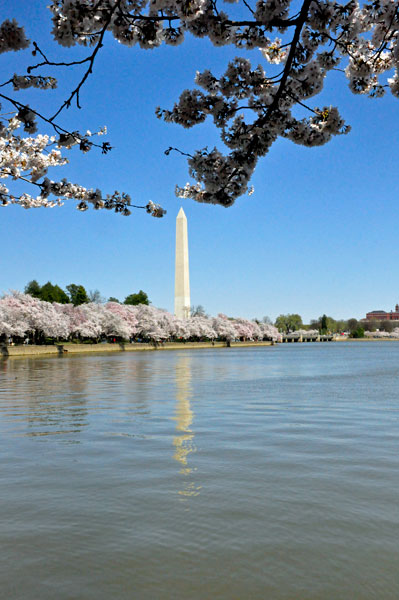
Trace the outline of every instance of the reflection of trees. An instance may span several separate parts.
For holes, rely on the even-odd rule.
[[[17,410],[15,421],[26,421],[29,427],[28,436],[41,436],[76,433],[80,432],[87,424],[87,381],[89,376],[87,366],[80,360],[45,358],[9,360],[9,377],[14,380],[7,394]]]
[[[178,493],[183,496],[194,496],[199,494],[200,487],[196,486],[190,476],[193,471],[188,462],[188,455],[195,450],[194,439],[194,433],[190,427],[192,424],[194,416],[190,403],[192,397],[191,376],[191,355],[178,355],[175,372],[176,380],[176,434],[173,441],[175,448],[174,459],[180,463],[181,467],[179,473],[185,477],[184,488]]]
[[[130,428],[135,417],[146,417],[150,412],[150,400],[154,387],[154,368],[152,356],[136,355],[126,353],[126,355],[98,355],[22,358],[1,361],[3,390],[13,411],[12,420],[17,424],[17,428],[23,435],[36,436],[65,435],[68,442],[76,442],[80,440],[79,433],[87,427],[93,414],[99,415],[114,407],[113,399],[118,398],[118,407],[123,407],[124,414],[113,410],[107,413],[106,423],[122,423]],[[124,421],[126,413],[132,418]],[[167,373],[170,378],[170,368]]]

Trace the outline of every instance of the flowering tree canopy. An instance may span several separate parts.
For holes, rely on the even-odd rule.
[[[201,123],[209,116],[219,130],[225,150],[205,149],[187,153],[189,172],[194,181],[176,189],[177,195],[203,202],[229,206],[241,195],[250,190],[248,185],[259,158],[266,155],[273,143],[281,137],[306,146],[319,146],[349,131],[337,107],[312,105],[309,100],[321,92],[326,76],[333,70],[341,70],[347,78],[352,93],[380,97],[388,90],[395,96],[399,97],[399,0],[376,0],[362,3],[352,0],[342,3],[331,0],[304,0],[300,3],[287,0],[143,0],[53,0],[49,7],[52,14],[54,39],[64,47],[79,45],[91,48],[90,54],[80,61],[60,63],[50,61],[36,43],[34,51],[41,59],[26,75],[16,75],[6,83],[17,90],[29,87],[47,89],[57,85],[54,78],[37,75],[37,69],[50,65],[67,66],[80,63],[87,67],[80,82],[51,117],[45,118],[9,95],[0,94],[1,98],[15,107],[16,115],[3,125],[0,133],[2,158],[1,177],[24,178],[41,189],[35,198],[25,194],[17,198],[3,185],[0,190],[3,203],[16,202],[26,207],[58,204],[62,198],[76,198],[82,211],[91,203],[96,208],[112,208],[124,214],[129,214],[130,198],[119,192],[104,198],[99,190],[89,190],[66,181],[54,182],[46,178],[40,181],[50,166],[62,165],[64,161],[60,148],[76,145],[84,152],[97,145],[106,153],[110,145],[93,143],[92,133],[67,132],[55,122],[60,113],[74,102],[79,106],[80,90],[93,69],[96,56],[109,32],[120,44],[154,50],[164,44],[175,46],[182,43],[187,34],[200,38],[207,38],[216,46],[232,45],[242,54],[231,61],[221,77],[208,70],[196,74],[194,90],[185,90],[171,109],[157,109],[158,118],[189,128]],[[0,28],[0,52],[25,49],[29,44],[24,31],[16,22],[5,21]],[[38,117],[52,125],[55,136],[36,135]],[[145,208],[155,216],[162,216],[162,209],[149,203]],[[250,50],[257,52],[255,67],[247,57]],[[22,138],[16,131],[21,128],[30,136]]]
[[[0,298],[0,337],[29,338],[34,341],[42,340],[46,337],[66,340],[75,338],[94,340],[114,338],[125,340],[149,340],[155,342],[170,340],[211,340],[218,339],[227,341],[236,339],[249,340],[278,340],[282,338],[276,328],[269,324],[259,323],[243,319],[232,319],[220,314],[217,318],[202,316],[184,320],[178,318],[164,310],[146,305],[128,305],[111,302],[101,304],[92,302],[80,305],[53,303],[43,301],[26,294],[15,291]]]

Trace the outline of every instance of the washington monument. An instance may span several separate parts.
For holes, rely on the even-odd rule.
[[[189,273],[188,237],[187,228],[187,219],[182,207],[181,207],[176,220],[176,244],[175,267],[175,314],[178,318],[185,319],[190,318],[190,296]]]

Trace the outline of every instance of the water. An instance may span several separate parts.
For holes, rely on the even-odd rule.
[[[266,600],[396,600],[399,596],[399,422],[399,343],[366,343],[292,344],[260,349],[227,349],[7,360],[0,363],[0,485],[0,596],[8,600],[136,600]]]

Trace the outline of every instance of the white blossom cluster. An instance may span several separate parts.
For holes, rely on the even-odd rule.
[[[207,38],[216,46],[231,45],[239,50],[260,50],[265,63],[254,67],[246,57],[238,57],[229,62],[223,76],[217,76],[208,69],[196,76],[195,82],[200,89],[185,90],[171,110],[156,109],[158,118],[190,128],[212,118],[227,152],[207,148],[188,155],[189,172],[195,183],[176,190],[177,194],[203,202],[229,206],[246,191],[259,158],[266,155],[279,136],[308,147],[319,146],[350,131],[333,102],[326,106],[310,105],[311,99],[322,91],[326,76],[335,68],[345,72],[351,92],[376,98],[383,96],[388,88],[395,97],[399,97],[399,0],[375,0],[361,3],[356,0],[341,3],[335,0],[303,0],[299,4],[290,0],[226,0],[221,7],[221,0],[70,0],[52,0],[49,7],[52,15],[54,39],[64,47],[79,45],[94,48],[88,63],[88,70],[81,83],[64,106],[69,106],[72,98],[78,99],[80,86],[92,70],[95,56],[102,46],[107,32],[122,44],[151,50],[165,44],[176,45],[182,43],[187,32],[198,38]],[[25,48],[29,44],[24,32],[15,21],[5,21],[0,27],[0,52]],[[47,89],[57,84],[50,77],[16,75],[10,80],[16,90],[32,86]],[[58,145],[68,147],[78,144],[83,153],[90,149],[91,142],[73,132],[58,135]],[[36,132],[35,112],[21,105],[17,114],[26,132],[32,134]],[[122,209],[116,197],[108,201],[124,214],[129,210],[127,202]],[[155,217],[162,216],[159,210],[149,209],[145,207]],[[97,203],[97,207],[107,207],[107,198]],[[83,198],[80,210],[84,210],[89,198]]]
[[[131,207],[146,209],[148,213],[157,218],[162,217],[166,211],[160,206],[150,201],[145,207],[132,205],[130,195],[116,191],[103,197],[100,190],[89,189],[63,179],[57,182],[46,177],[49,167],[65,166],[68,161],[61,153],[60,148],[71,148],[76,145],[84,153],[88,152],[94,145],[99,146],[104,154],[112,148],[107,141],[99,145],[89,139],[94,135],[103,135],[107,133],[106,126],[94,134],[90,130],[83,135],[76,131],[68,132],[26,105],[1,93],[2,99],[11,104],[15,112],[14,116],[8,119],[4,118],[8,113],[0,116],[0,179],[9,181],[0,183],[0,205],[4,207],[13,204],[28,208],[61,206],[64,199],[77,200],[77,209],[84,212],[90,204],[96,209],[107,208],[127,216],[131,214]],[[0,26],[0,53],[21,50],[29,46],[29,42],[22,27],[15,21],[6,20]],[[57,80],[53,77],[31,74],[32,66],[26,75],[15,75],[2,85],[12,84],[14,92],[31,88],[45,90],[54,89],[57,85]],[[32,184],[36,189],[37,195],[25,192],[19,195],[10,190],[10,182],[17,180]],[[56,135],[38,134],[38,122],[41,118],[51,125]],[[34,56],[38,51],[38,45],[34,43]],[[20,128],[29,136],[24,137],[21,133]]]
[[[380,331],[365,331],[364,333],[365,337],[381,339],[399,339],[399,328],[397,327],[392,330],[392,332]]]
[[[104,197],[99,189],[94,190],[68,181],[64,178],[60,181],[53,181],[46,177],[49,167],[64,166],[68,161],[55,146],[61,147],[66,145],[65,139],[68,138],[68,145],[82,144],[93,134],[87,131],[86,136],[81,137],[76,133],[66,135],[52,136],[39,134],[34,137],[23,137],[17,134],[17,130],[23,125],[26,131],[26,123],[19,114],[5,122],[0,122],[0,179],[14,181],[19,179],[30,183],[39,190],[37,195],[24,193],[19,196],[10,192],[9,183],[0,183],[0,205],[4,207],[14,203],[26,209],[30,208],[45,207],[50,208],[63,205],[63,200],[75,200],[79,211],[86,211],[91,204],[96,210],[104,208],[127,216],[131,215],[131,196],[117,191]],[[144,208],[151,215],[158,218],[162,217],[166,212],[161,206],[150,201]]]
[[[14,291],[0,299],[0,336],[22,338],[29,338],[32,342],[44,336],[62,340],[75,339],[94,339],[114,337],[126,340],[134,339],[155,341],[178,340],[273,340],[277,341],[282,338],[273,325],[242,319],[230,319],[221,314],[215,317],[196,316],[186,320],[181,320],[164,310],[144,305],[132,306],[110,302],[106,304],[88,303],[76,307],[71,304],[48,303],[19,292]]]
[[[55,89],[57,86],[57,80],[53,77],[46,76],[48,77],[28,75],[19,76],[15,73],[12,80],[13,87],[15,91],[32,87],[45,90],[48,89]]]
[[[274,141],[281,137],[306,146],[317,146],[327,143],[334,136],[348,133],[349,129],[335,106],[309,106],[308,101],[323,90],[325,77],[334,68],[344,70],[352,92],[380,98],[388,88],[394,96],[399,97],[399,0],[375,0],[371,3],[352,1],[342,3],[332,0],[302,0],[301,4],[287,0],[258,0],[254,3],[239,0],[230,15],[218,5],[217,0],[103,0],[95,3],[84,0],[53,0],[52,7],[55,39],[63,45],[95,44],[102,33],[109,30],[119,42],[131,46],[138,44],[143,48],[154,48],[160,45],[181,43],[186,31],[197,37],[207,37],[215,46],[230,45],[248,50],[259,48],[269,65],[282,64],[282,72],[268,74],[262,66],[253,68],[247,59],[237,58],[229,64],[224,75],[218,78],[208,70],[197,74],[196,82],[203,90],[185,90],[172,110],[156,110],[159,118],[188,127],[201,123],[210,115],[221,132],[221,138],[230,153],[226,156],[217,149],[196,151],[188,160],[190,173],[196,183],[176,190],[178,194],[200,201],[230,206],[246,190],[259,157],[266,155]],[[300,107],[309,110],[311,115],[300,119],[294,111]]]
[[[146,206],[146,212],[157,218],[161,218],[166,214],[166,210],[162,208],[159,204],[156,204],[150,200]]]
[[[319,335],[319,331],[315,329],[311,329],[307,330],[303,329],[298,329],[300,330],[296,330],[293,332],[291,332],[291,335],[296,335],[301,336],[299,335],[315,336]]]
[[[24,49],[29,46],[29,41],[26,37],[23,27],[19,26],[15,19],[11,21],[7,19],[0,26],[0,53],[11,51],[16,51]]]

